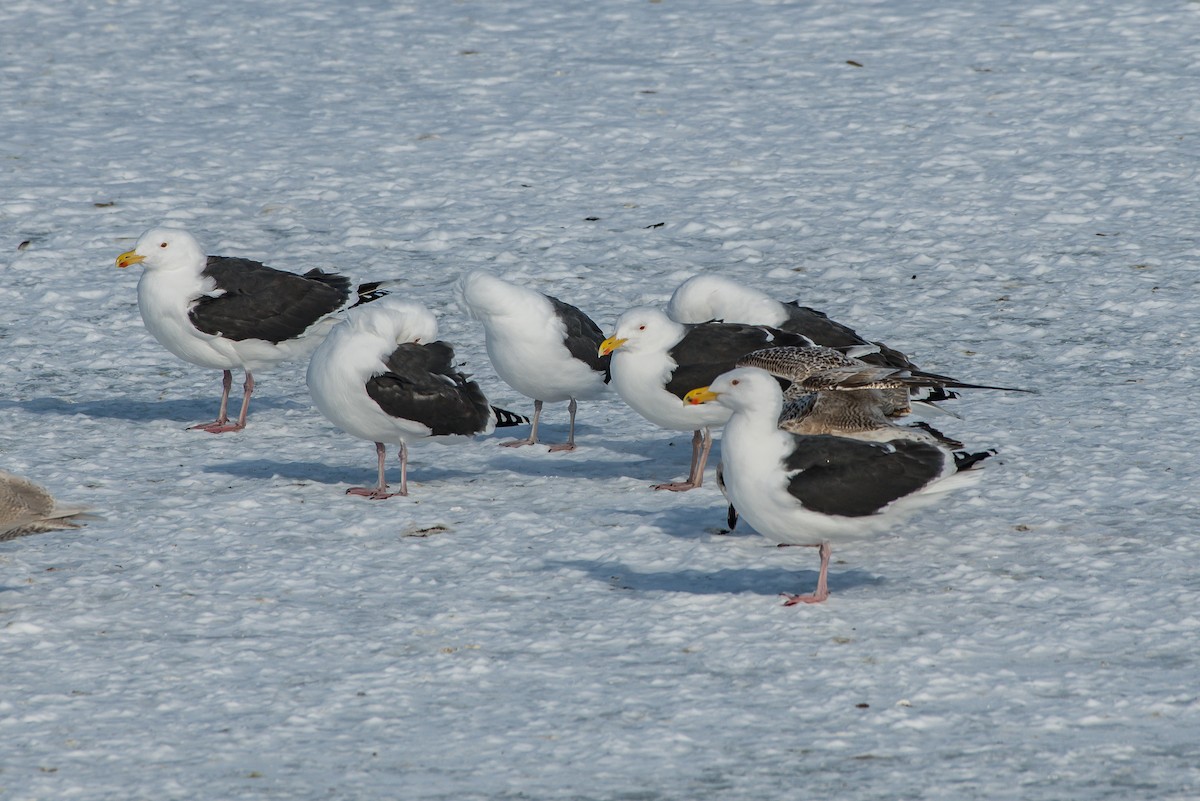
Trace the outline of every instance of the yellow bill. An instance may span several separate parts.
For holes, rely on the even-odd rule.
[[[706,386],[691,390],[684,396],[683,401],[688,404],[693,405],[698,405],[716,400],[720,394],[712,391]]]
[[[125,268],[144,261],[145,257],[133,251],[128,251],[120,255],[116,261],[117,268]]]
[[[627,342],[627,338],[618,338],[614,336],[606,339],[600,344],[598,351],[598,355],[602,356],[607,355],[619,348]]]

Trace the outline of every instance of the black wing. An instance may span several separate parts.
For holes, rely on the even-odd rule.
[[[397,418],[418,422],[429,427],[434,435],[473,435],[486,429],[492,410],[478,385],[453,368],[454,350],[448,343],[437,341],[428,344],[402,343],[386,360],[387,372],[374,376],[366,382],[366,391],[385,413]]]
[[[787,331],[800,334],[812,339],[814,343],[828,347],[841,348],[858,345],[868,345],[880,348],[879,352],[858,356],[861,360],[874,365],[901,368],[916,368],[904,354],[881,343],[866,340],[850,327],[830,319],[824,312],[808,307],[800,306],[797,300],[784,303],[789,318],[779,327]]]
[[[599,326],[581,310],[552,296],[544,295],[550,302],[556,315],[563,321],[566,329],[565,344],[572,357],[586,364],[595,371],[605,373],[605,384],[611,380],[610,370],[611,354],[600,356],[598,350],[605,337]]]
[[[682,339],[667,352],[677,365],[666,385],[667,391],[681,398],[690,390],[711,384],[719,375],[735,368],[739,359],[746,354],[778,343],[778,333],[765,327],[740,324],[710,322],[687,326],[688,330]]]
[[[886,443],[871,443],[828,435],[792,435],[795,447],[784,463],[785,470],[799,472],[791,478],[788,489],[806,508],[820,513],[855,517],[873,514],[891,502],[916,492],[941,475],[948,455],[932,444],[908,440],[897,440]]]
[[[298,337],[315,322],[344,305],[351,295],[350,280],[343,276],[314,269],[303,275],[280,271],[250,260],[209,255],[202,275],[213,280],[222,294],[215,297],[201,296],[189,313],[189,318],[199,331],[238,341],[252,338],[277,343]]]

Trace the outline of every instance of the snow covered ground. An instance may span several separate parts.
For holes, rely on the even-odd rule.
[[[84,529],[0,542],[0,799],[755,799],[1192,799],[1200,797],[1200,575],[1197,570],[1197,420],[1197,168],[1200,163],[1200,4],[1143,0],[937,3],[932,0],[437,2],[277,0],[6,0],[0,21],[0,465],[105,515]],[[685,276],[714,270],[815,307],[906,352],[923,367],[969,380],[1037,388],[1039,396],[972,393],[938,424],[976,449],[997,447],[983,483],[871,542],[835,550],[828,604],[784,609],[775,594],[812,588],[818,562],[812,549],[776,549],[746,529],[723,536],[724,504],[715,487],[669,496],[647,486],[686,473],[690,437],[656,430],[613,398],[581,405],[581,448],[571,455],[497,448],[496,438],[412,447],[412,498],[371,503],[342,493],[374,479],[372,446],[333,430],[306,399],[302,365],[261,374],[247,432],[217,437],[183,429],[215,415],[220,375],[176,361],[144,332],[135,302],[136,273],[112,265],[145,228],[163,222],[189,227],[215,253],[254,258],[291,270],[334,266],[357,280],[405,278],[496,404],[529,412],[487,365],[480,329],[451,302],[450,284],[467,269],[489,269],[581,305],[607,330],[627,306],[662,302]],[[565,437],[566,410],[547,408],[545,437]]]

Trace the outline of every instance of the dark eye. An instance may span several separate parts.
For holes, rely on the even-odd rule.
[[[640,331],[644,331],[646,327],[645,325],[641,325],[638,329]]]
[[[166,248],[168,247],[168,243],[167,242],[163,242],[161,243],[160,244],[160,248]]]
[[[735,379],[731,381],[731,386],[735,386],[739,385],[740,381]]]

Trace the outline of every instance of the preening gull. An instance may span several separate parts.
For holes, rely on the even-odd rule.
[[[841,436],[792,434],[777,427],[784,400],[776,378],[757,367],[741,367],[724,374],[710,385],[687,392],[686,403],[704,406],[714,403],[731,412],[723,433],[722,460],[724,489],[732,506],[758,532],[775,543],[820,547],[821,565],[815,594],[787,596],[787,604],[823,602],[828,596],[827,581],[831,544],[863,539],[896,522],[900,516],[938,499],[943,493],[966,486],[979,479],[979,473],[970,469],[989,454],[981,453],[962,461],[945,445],[910,439],[870,442]]]
[[[768,326],[804,336],[815,344],[849,351],[868,364],[914,370],[918,369],[904,354],[882,343],[868,341],[851,328],[831,319],[823,312],[791,302],[778,301],[761,291],[724,277],[715,275],[698,275],[686,280],[676,288],[668,304],[667,314],[680,323],[699,323],[716,320],[727,322]],[[911,399],[931,403],[955,397],[955,393],[936,388],[932,390],[922,388],[914,391]],[[906,414],[910,411],[909,396],[902,392],[893,392],[894,400],[892,416]]]
[[[198,241],[186,230],[171,228],[154,228],[141,235],[134,249],[120,255],[115,263],[122,268],[141,263],[145,267],[138,284],[138,303],[145,326],[156,339],[174,355],[196,365],[223,370],[223,391],[217,420],[190,427],[216,434],[244,429],[254,382],[253,372],[284,362],[306,358],[335,324],[334,314],[354,301],[374,297],[380,282],[361,285],[356,299],[348,278],[314,268],[302,276],[278,270],[248,259],[205,255]],[[230,422],[227,412],[234,368],[245,371],[242,406],[236,422]]]
[[[654,424],[667,429],[694,432],[691,466],[687,481],[656,485],[655,489],[682,491],[701,486],[705,465],[712,446],[712,428],[725,424],[731,412],[718,405],[693,405],[680,402],[688,390],[708,383],[735,366],[738,359],[750,352],[775,344],[779,333],[759,326],[719,323],[684,325],[672,320],[662,311],[649,307],[638,307],[626,311],[617,321],[614,333],[601,344],[599,353],[612,355],[612,382],[618,393],[630,407]]]
[[[604,336],[599,327],[577,307],[530,288],[508,282],[482,271],[474,271],[461,277],[456,291],[466,311],[484,326],[486,350],[497,375],[516,391],[534,400],[534,412],[528,438],[503,443],[508,446],[532,445],[538,443],[538,426],[544,402],[569,401],[570,428],[567,441],[549,446],[551,451],[573,451],[577,400],[597,398],[606,392],[609,379],[609,356],[597,353]]]
[[[0,470],[0,542],[26,535],[61,529],[80,528],[84,520],[95,518],[85,506],[69,506],[59,505],[48,491],[28,479]]]
[[[352,488],[347,493],[380,500],[396,495],[407,495],[407,442],[430,437],[488,434],[497,426],[512,426],[528,422],[528,418],[491,406],[477,384],[455,368],[453,347],[437,339],[437,323],[432,313],[420,304],[388,296],[371,304],[351,309],[313,353],[306,379],[314,403],[324,416],[349,434],[375,443],[378,462],[378,481],[376,487]],[[399,492],[389,494],[385,474],[386,446],[389,442],[398,446],[401,471]]]

